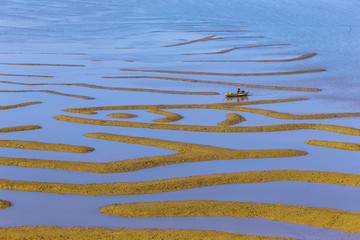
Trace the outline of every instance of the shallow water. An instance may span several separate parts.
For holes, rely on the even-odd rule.
[[[247,107],[297,114],[360,112],[359,98],[360,56],[359,42],[360,36],[359,16],[360,4],[355,0],[342,1],[328,0],[312,1],[308,0],[240,1],[233,0],[225,1],[180,1],[104,0],[70,0],[51,2],[43,0],[4,0],[0,3],[0,94],[3,106],[40,100],[41,104],[0,111],[0,128],[25,125],[40,125],[42,129],[24,132],[0,133],[0,139],[36,141],[95,147],[95,152],[83,154],[4,148],[0,148],[0,157],[37,158],[41,159],[90,162],[104,162],[171,154],[175,152],[168,149],[89,138],[82,135],[97,132],[144,137],[245,150],[254,149],[296,149],[308,152],[306,156],[291,158],[224,160],[178,164],[119,174],[102,174],[7,166],[0,166],[0,179],[71,183],[92,183],[144,181],[209,174],[280,169],[313,170],[359,174],[359,152],[306,145],[307,139],[360,143],[360,137],[316,130],[304,130],[264,133],[210,133],[89,125],[58,121],[52,118],[58,115],[78,116],[94,119],[123,121],[107,116],[111,113],[132,113],[139,117],[123,120],[149,123],[163,116],[142,110],[119,110],[99,111],[97,115],[83,115],[61,111],[69,108],[134,105],[196,104],[235,102],[225,100],[224,93],[236,91],[236,86],[143,78],[116,79],[102,78],[109,76],[153,76],[274,86],[320,88],[322,92],[312,92],[240,87],[250,91],[248,98],[238,102],[292,98],[308,98],[309,100],[283,103],[251,105]],[[0,190],[0,199],[12,202],[15,206],[0,211],[0,225],[4,227],[27,225],[90,226],[145,228],[182,228],[211,229],[242,233],[313,239],[357,239],[359,235],[301,225],[257,219],[201,218],[162,218],[140,219],[119,218],[102,215],[96,210],[103,205],[124,202],[202,199],[272,203],[333,208],[359,212],[358,203],[360,199],[358,187],[292,182],[227,185],[175,192],[132,196],[83,196],[10,191]],[[273,118],[251,113],[237,112],[248,120],[235,126],[256,126],[289,123],[319,123],[359,128],[359,117],[305,120],[289,120]],[[226,114],[235,111],[190,108],[165,110],[185,116],[175,124],[213,126],[226,119]],[[216,73],[263,73],[318,69],[325,69],[325,72],[263,76],[223,76],[126,71],[122,69],[185,71]],[[318,53],[314,57],[300,61],[286,62],[216,62],[185,62],[200,60],[265,60],[293,58],[306,53]],[[56,83],[83,83],[109,87],[136,88],[138,91],[108,90],[77,86],[53,85]],[[219,95],[189,95],[147,92],[143,89],[154,89],[168,91],[215,92]],[[91,100],[42,92],[1,92],[7,90],[46,90],[95,98]],[[265,45],[284,44],[288,45],[237,49],[224,54],[183,55],[195,53],[209,53],[239,47]],[[76,64],[84,67],[7,65],[1,63]],[[171,47],[164,46],[212,36],[225,38]],[[263,38],[230,38],[230,37],[263,36]]]

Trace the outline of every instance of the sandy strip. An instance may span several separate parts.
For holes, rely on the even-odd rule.
[[[0,65],[8,65],[25,66],[42,66],[59,67],[85,67],[85,65],[80,65],[64,64],[48,64],[32,63],[0,63]]]
[[[72,171],[90,172],[99,173],[113,173],[135,171],[143,169],[173,164],[192,162],[219,160],[247,159],[264,158],[271,158],[290,157],[305,156],[307,152],[298,150],[288,149],[260,150],[238,150],[219,147],[215,147],[204,145],[147,138],[101,133],[89,133],[84,136],[93,138],[120,142],[164,148],[178,152],[174,154],[160,156],[148,157],[110,162],[81,162],[71,161],[49,160],[21,158],[14,158],[0,157],[0,164],[4,165],[28,167],[45,168]]]
[[[178,114],[161,110],[155,109],[150,109],[147,111],[152,113],[159,114],[166,116],[164,117],[166,118],[162,118],[153,120],[153,122],[162,123],[166,123],[175,122],[180,120],[184,117]]]
[[[281,75],[298,74],[309,73],[322,72],[327,70],[321,69],[299,70],[294,71],[276,72],[272,72],[252,73],[226,73],[206,72],[202,72],[184,71],[180,71],[160,70],[146,70],[126,69],[121,69],[121,71],[125,71],[144,72],[167,73],[172,74],[181,74],[202,75],[223,76],[264,76]]]
[[[64,144],[60,144],[46,143],[31,141],[6,140],[0,140],[0,147],[10,148],[27,149],[33,150],[50,151],[64,152],[75,153],[86,153],[94,151],[94,149],[89,147],[70,145]]]
[[[26,102],[18,104],[11,105],[5,106],[0,106],[0,110],[5,110],[17,108],[22,107],[33,105],[43,103],[39,101],[35,101],[37,102]]]
[[[223,50],[215,52],[201,53],[186,53],[181,55],[205,55],[218,54],[222,54],[226,53],[239,49],[257,48],[262,47],[267,47],[284,46],[288,46],[292,44],[270,44],[268,45],[257,45],[247,46],[235,47],[228,49]]]
[[[195,92],[185,91],[163,90],[152,89],[136,88],[130,88],[112,87],[108,87],[90,84],[82,83],[24,83],[5,81],[0,81],[0,83],[15,84],[19,85],[32,86],[41,86],[45,85],[60,86],[74,86],[92,88],[96,89],[109,90],[125,91],[142,92],[143,92],[170,94],[191,95],[219,95],[219,93],[215,92]],[[88,99],[96,99],[91,97],[81,96],[81,98]],[[50,93],[50,91],[45,90],[41,90],[46,92]],[[56,92],[52,91],[51,92],[55,94],[56,94]],[[78,96],[79,98],[79,95],[71,95],[72,96]],[[57,93],[60,95],[64,95],[65,94],[61,94]],[[68,93],[67,96],[70,96]]]
[[[322,119],[335,118],[356,117],[360,117],[360,112],[346,113],[328,113],[310,114],[306,114],[300,115],[294,114],[284,113],[268,110],[255,108],[241,107],[234,107],[230,110],[237,111],[246,112],[259,114],[270,117],[274,118],[283,119],[288,119],[305,120]]]
[[[258,218],[263,218],[275,221],[286,222],[298,224],[303,224],[323,228],[338,229],[348,233],[360,233],[360,212],[351,212],[328,208],[310,207],[285,205],[281,204],[271,204],[244,202],[218,201],[204,200],[195,200],[193,201],[176,201],[154,202],[145,202],[118,204],[107,206],[100,209],[100,212],[109,215],[123,217],[213,217]]]
[[[307,53],[298,57],[285,59],[271,60],[192,60],[182,61],[185,62],[223,62],[289,62],[303,60],[313,57],[317,55],[316,53]]]
[[[41,126],[33,125],[24,125],[24,126],[8,127],[4,128],[0,128],[0,133],[4,133],[13,132],[22,131],[37,130],[42,128]]]
[[[225,120],[217,124],[220,126],[228,127],[231,126],[235,125],[244,121],[246,121],[246,119],[242,116],[238,114],[234,113],[228,113],[227,116],[228,118]]]
[[[14,74],[0,74],[0,76],[4,76],[19,77],[31,77],[46,78],[52,78],[55,76],[41,75],[30,75]]]
[[[200,42],[205,41],[220,40],[227,39],[231,39],[252,38],[265,38],[261,36],[251,36],[233,37],[219,37],[215,38],[215,35],[211,35],[211,36],[206,37],[189,41],[184,42],[175,44],[162,46],[163,47],[172,47],[185,45]]]
[[[256,183],[283,181],[294,181],[316,183],[333,184],[360,187],[360,175],[354,174],[332,172],[320,171],[282,170],[272,170],[270,171],[263,171],[243,172],[222,174],[206,175],[178,178],[139,182],[123,182],[103,183],[81,184],[56,183],[50,182],[42,182],[20,181],[0,179],[0,189],[21,191],[54,193],[84,195],[129,195],[146,194],[176,191],[211,186],[215,186],[231,184]]]
[[[182,239],[195,240],[202,240],[206,239],[217,240],[283,240],[297,240],[292,238],[270,237],[271,236],[254,235],[238,234],[218,231],[210,230],[195,230],[161,229],[144,229],[106,228],[64,227],[57,227],[37,226],[35,227],[20,227],[0,228],[0,233],[1,239],[6,240],[42,239],[64,240],[62,239],[77,240],[83,239],[90,240],[112,240],[117,239],[126,240],[167,239],[178,240]]]
[[[80,108],[74,108],[68,109],[62,110],[66,112],[85,114],[90,115],[97,114],[97,111],[120,110],[137,110],[160,109],[220,109],[227,110],[237,106],[242,106],[263,104],[282,103],[309,100],[306,98],[288,98],[284,99],[262,100],[240,102],[228,102],[224,103],[204,104],[182,104],[160,105],[145,105],[111,106],[90,107]]]
[[[135,79],[139,78],[150,79],[171,80],[176,81],[180,81],[198,83],[214,84],[223,85],[238,86],[254,88],[260,88],[278,90],[283,90],[302,91],[307,91],[314,92],[321,91],[321,89],[314,88],[294,87],[271,86],[265,85],[259,85],[247,84],[237,83],[223,82],[217,81],[199,80],[183,78],[164,77],[152,76],[105,76],[101,78],[116,79],[130,79],[134,78]]]
[[[190,125],[171,124],[151,123],[133,122],[123,121],[101,120],[76,117],[62,115],[54,116],[54,119],[61,121],[76,123],[95,125],[107,126],[128,127],[138,128],[159,129],[170,130],[183,131],[206,132],[238,133],[268,132],[288,131],[299,130],[320,130],[338,133],[348,135],[360,136],[360,129],[354,128],[335,125],[302,123],[292,124],[266,125],[262,126],[240,127],[232,127],[212,126]]]
[[[34,54],[38,54],[53,55],[76,55],[74,56],[80,55],[78,56],[83,55],[88,55],[84,53],[51,53],[41,52],[39,53],[32,53]]]
[[[26,93],[33,92],[42,93],[46,93],[58,95],[62,96],[78,98],[89,100],[92,100],[96,98],[91,97],[78,95],[72,94],[61,93],[59,92],[47,90],[0,90],[0,94],[1,92],[8,93]]]
[[[114,114],[109,114],[108,116],[113,118],[124,119],[128,119],[138,117],[137,115],[124,113],[112,113]]]
[[[325,147],[339,149],[353,151],[360,151],[360,144],[353,143],[339,142],[330,141],[318,140],[309,140],[305,142],[310,145]]]
[[[10,202],[3,200],[0,199],[0,209],[4,209],[12,206],[12,204]]]

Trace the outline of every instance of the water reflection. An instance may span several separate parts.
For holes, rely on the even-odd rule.
[[[226,102],[227,101],[231,101],[236,100],[237,102],[244,101],[248,101],[248,97],[246,96],[241,96],[239,97],[225,97]]]

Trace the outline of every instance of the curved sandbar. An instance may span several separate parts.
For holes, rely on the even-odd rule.
[[[125,71],[146,72],[164,73],[175,74],[183,74],[198,75],[202,75],[223,76],[262,76],[283,75],[299,74],[308,73],[313,73],[326,71],[323,69],[319,69],[299,70],[294,71],[278,72],[271,72],[251,73],[226,73],[208,72],[204,72],[184,71],[180,71],[160,70],[146,70],[126,69],[121,69],[121,71]]]
[[[109,114],[108,116],[113,118],[124,119],[128,119],[138,117],[137,115],[124,113],[112,113],[114,114]]]
[[[22,131],[37,130],[42,128],[41,126],[35,125],[24,125],[24,126],[8,127],[4,128],[0,128],[0,133],[4,133],[13,132]]]
[[[182,62],[186,62],[223,62],[289,62],[302,60],[307,59],[313,57],[317,55],[316,53],[307,53],[298,57],[285,59],[267,60],[186,60]]]
[[[10,202],[3,200],[0,199],[0,210],[3,209],[13,206],[12,205]]]
[[[162,118],[153,120],[153,122],[163,123],[167,123],[179,121],[180,120],[184,117],[178,114],[161,110],[155,109],[149,109],[148,112],[164,115],[166,117]]]
[[[59,115],[54,117],[54,119],[67,122],[86,124],[108,126],[128,127],[139,128],[157,129],[172,130],[183,131],[206,132],[240,133],[263,132],[291,131],[294,130],[320,130],[333,132],[343,134],[351,135],[360,136],[360,129],[354,128],[335,125],[319,124],[302,123],[292,124],[268,125],[260,126],[238,127],[239,126],[233,127],[210,126],[192,125],[168,124],[135,122],[123,121],[101,120],[77,117],[67,116],[63,115]]]
[[[226,53],[239,49],[246,49],[251,48],[266,47],[283,46],[288,46],[292,44],[270,44],[268,45],[257,45],[247,46],[235,47],[228,49],[223,50],[215,52],[201,53],[187,53],[182,55],[203,55],[218,54],[222,54]]]
[[[134,78],[153,79],[167,80],[180,81],[198,83],[214,84],[223,85],[238,86],[254,88],[260,88],[278,90],[285,90],[300,91],[304,91],[317,92],[322,90],[317,88],[293,87],[271,86],[267,85],[258,85],[250,84],[234,83],[228,82],[214,81],[200,80],[181,78],[166,77],[150,76],[105,76],[101,78],[118,79],[130,79]]]
[[[344,173],[317,171],[285,170],[272,170],[270,171],[263,171],[243,172],[223,174],[206,175],[178,178],[139,182],[125,182],[82,184],[52,183],[48,182],[41,182],[19,181],[0,179],[0,189],[9,190],[37,192],[85,195],[129,195],[146,194],[176,191],[204,187],[231,184],[256,183],[282,181],[293,181],[332,184],[360,187],[360,175]]]
[[[22,107],[38,104],[43,103],[39,101],[34,101],[36,102],[26,102],[18,104],[9,105],[5,106],[0,106],[0,110],[5,110],[17,108]]]
[[[100,209],[101,213],[114,216],[125,217],[213,217],[258,218],[263,218],[275,221],[286,222],[298,224],[303,224],[323,228],[338,229],[348,233],[360,233],[360,212],[351,212],[328,208],[310,207],[285,205],[281,204],[271,204],[244,202],[218,201],[204,200],[195,200],[193,201],[176,201],[154,202],[145,202],[117,204],[106,206]]]
[[[41,142],[29,141],[7,140],[0,140],[0,147],[12,148],[25,149],[35,150],[48,151],[68,152],[71,153],[86,153],[91,152],[95,149],[88,147],[71,145],[63,144],[45,143]]]
[[[218,240],[284,240],[297,240],[292,238],[287,238],[267,236],[257,235],[238,234],[218,231],[210,230],[191,230],[169,229],[146,229],[106,228],[64,227],[56,227],[39,226],[35,227],[20,227],[0,228],[0,235],[4,240],[25,239],[47,239],[60,240],[67,239],[74,240],[85,239],[89,240],[110,239],[133,240],[158,239],[178,239],[201,240],[207,239]]]
[[[228,113],[227,116],[228,118],[225,120],[217,124],[220,126],[227,127],[234,125],[235,125],[241,122],[246,121],[246,119],[242,116],[238,114],[234,113]]]
[[[287,149],[261,150],[238,150],[219,147],[215,147],[204,145],[170,141],[149,138],[128,136],[102,133],[89,133],[84,136],[94,138],[127,143],[166,148],[178,152],[174,154],[162,156],[147,157],[109,162],[99,162],[101,163],[52,160],[48,160],[21,158],[12,158],[0,157],[0,164],[4,165],[28,167],[45,168],[72,171],[76,171],[102,173],[113,173],[134,171],[149,168],[179,163],[221,160],[268,158],[293,157],[306,155],[307,152],[297,150]]]
[[[113,87],[109,87],[90,84],[82,83],[24,83],[5,81],[0,81],[0,83],[4,83],[21,85],[32,86],[41,86],[45,85],[64,86],[74,86],[92,88],[96,89],[109,90],[127,91],[142,92],[160,93],[169,94],[173,94],[194,95],[217,95],[220,93],[214,92],[194,92],[186,91],[164,90],[151,89],[137,88],[131,88]],[[78,97],[88,99],[94,99],[94,98],[76,95],[65,94],[52,91],[44,90],[30,90],[26,91],[24,90],[16,91],[4,90],[2,91],[9,92],[44,92],[56,94],[60,95]]]
[[[54,91],[46,90],[0,90],[0,92],[11,93],[29,93],[33,92],[42,93],[46,93],[58,95],[62,96],[71,97],[79,98],[88,100],[92,100],[96,98],[85,96],[72,94],[68,94]]]
[[[309,140],[305,142],[310,145],[332,148],[353,151],[360,151],[360,144],[353,143],[339,142],[330,141],[318,140]]]

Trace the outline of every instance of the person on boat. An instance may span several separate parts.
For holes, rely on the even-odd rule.
[[[240,92],[240,88],[237,89],[237,94],[241,93]]]

